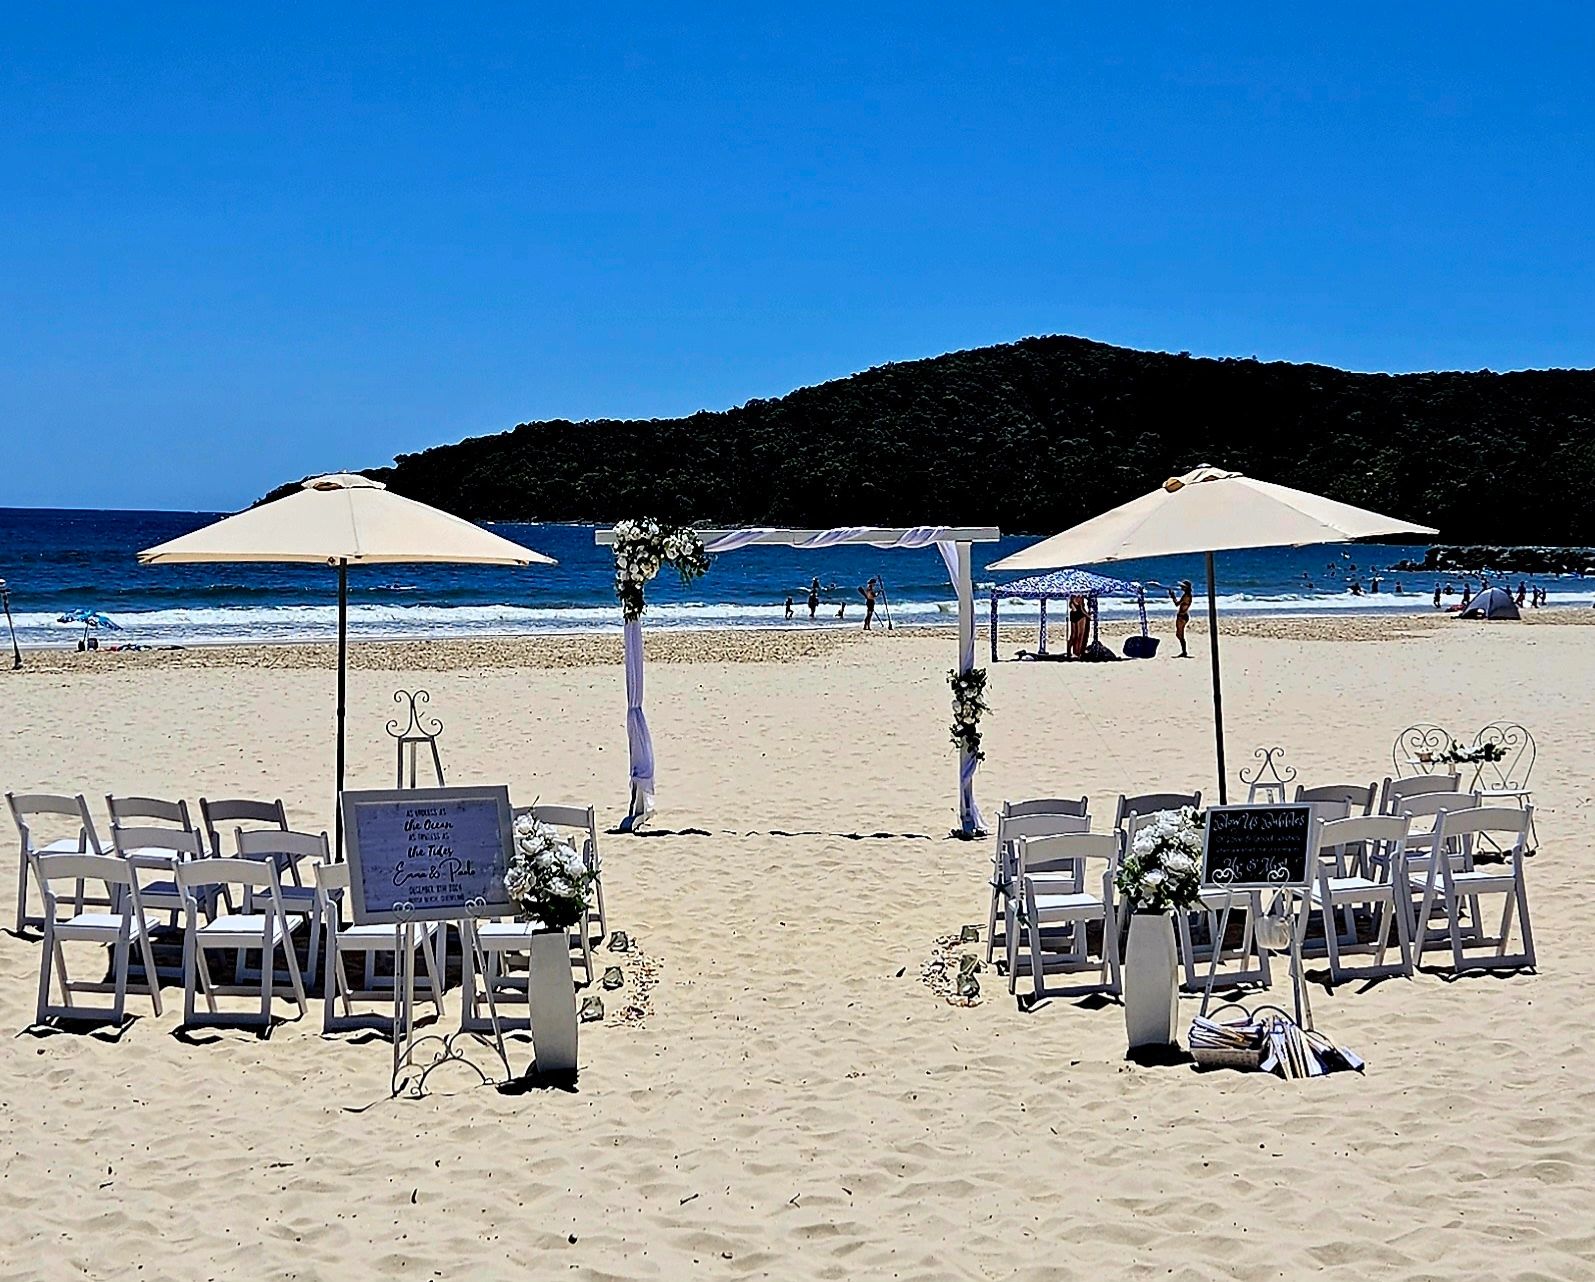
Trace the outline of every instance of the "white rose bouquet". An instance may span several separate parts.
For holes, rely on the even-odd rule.
[[[961,749],[967,749],[976,760],[984,760],[981,744],[980,720],[989,709],[985,699],[987,672],[983,669],[972,669],[965,674],[952,669],[947,676],[953,692],[953,720],[951,728],[951,741]]]
[[[505,876],[506,893],[527,915],[552,929],[568,929],[583,921],[593,878],[580,851],[554,829],[527,814],[516,817],[513,827],[514,844]]]
[[[697,533],[689,527],[666,527],[652,519],[618,521],[614,528],[615,587],[627,622],[640,618],[645,608],[645,586],[666,564],[675,568],[684,584],[692,582],[708,570],[710,560]]]
[[[1136,911],[1162,913],[1199,908],[1200,876],[1203,841],[1203,824],[1197,812],[1190,807],[1158,812],[1151,821],[1139,827],[1134,840],[1120,862],[1115,883],[1119,894]]]

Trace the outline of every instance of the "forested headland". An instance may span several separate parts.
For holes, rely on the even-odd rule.
[[[1319,366],[1136,351],[1071,337],[1044,337],[879,367],[770,399],[675,419],[544,421],[399,457],[393,467],[372,471],[398,492],[472,518],[604,522],[635,515],[724,524],[994,524],[1012,532],[1053,532],[1147,490],[1168,476],[1204,461],[1440,527],[1443,537],[1466,542],[1577,543],[1595,541],[1595,370],[1365,374]]]

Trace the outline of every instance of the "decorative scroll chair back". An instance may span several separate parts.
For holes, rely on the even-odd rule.
[[[1395,776],[1398,780],[1406,775],[1424,773],[1431,768],[1427,762],[1450,749],[1454,740],[1450,733],[1440,726],[1426,723],[1417,723],[1407,727],[1398,734],[1393,744],[1391,756]]]
[[[1530,732],[1521,724],[1496,722],[1484,727],[1475,738],[1473,747],[1492,744],[1502,749],[1505,755],[1501,761],[1481,763],[1480,781],[1484,787],[1499,790],[1520,790],[1528,788],[1537,753],[1535,741]]]

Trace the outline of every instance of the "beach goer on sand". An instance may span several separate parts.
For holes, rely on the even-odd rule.
[[[1525,604],[1527,597],[1527,586],[1524,581],[1520,581],[1517,589],[1516,598],[1516,605],[1521,609]]]
[[[1168,595],[1176,607],[1175,634],[1180,646],[1180,657],[1189,657],[1186,644],[1186,632],[1192,601],[1192,584],[1190,580],[1181,581],[1179,596],[1171,588]]]
[[[785,600],[784,616],[786,620],[790,621],[794,616],[794,596],[788,595]]]
[[[1441,586],[1437,583],[1434,590],[1433,597],[1433,602],[1434,608],[1439,609],[1441,606],[1441,601],[1442,591]]]
[[[1085,597],[1081,595],[1071,595],[1069,599],[1069,653],[1072,658],[1084,658],[1087,641],[1089,616]]]
[[[819,581],[817,577],[812,579],[807,598],[808,613],[811,621],[815,619],[820,599],[820,588]]]
[[[1471,582],[1465,581],[1462,590],[1460,608],[1465,611],[1472,598]]]
[[[872,623],[876,606],[876,579],[872,576],[866,584],[858,589],[865,602],[865,616],[863,626],[864,631],[872,630]]]

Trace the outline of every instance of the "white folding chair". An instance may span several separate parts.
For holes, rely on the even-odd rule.
[[[1331,982],[1396,974],[1410,977],[1413,966],[1410,931],[1410,895],[1405,848],[1410,822],[1406,817],[1364,816],[1314,823],[1316,857],[1312,862],[1310,879],[1304,893],[1308,918],[1316,910],[1321,917]],[[1356,906],[1371,907],[1376,938],[1368,944],[1360,943],[1354,912]],[[1369,967],[1349,968],[1341,960],[1346,953],[1371,953],[1375,959]],[[1385,965],[1393,918],[1401,961]],[[1336,910],[1346,913],[1351,924],[1350,939],[1343,938],[1336,921]],[[1349,871],[1352,864],[1369,869],[1369,875]],[[1348,859],[1347,851],[1358,847],[1358,854]]]
[[[601,944],[607,936],[607,918],[604,903],[595,809],[591,806],[582,807],[544,803],[539,803],[530,807],[518,808],[513,812],[517,816],[527,813],[546,825],[567,831],[566,835],[572,837],[592,878],[593,896],[589,903],[587,918],[583,928],[590,945]],[[595,937],[591,928],[595,920],[599,928]],[[589,955],[586,961],[590,971],[591,964]]]
[[[322,900],[321,915],[326,924],[323,976],[323,1034],[373,1026],[392,1029],[391,1009],[385,1014],[355,1014],[352,1002],[392,1002],[393,979],[383,985],[375,982],[375,956],[391,953],[397,973],[403,927],[377,924],[341,926],[339,904],[350,886],[348,864],[323,862],[313,868],[316,891]],[[444,926],[437,921],[414,922],[416,947],[422,958],[427,980],[416,984],[416,991],[429,995],[439,1019],[443,1016],[442,996],[443,984],[437,959],[437,940]],[[360,987],[352,985],[343,962],[346,954],[361,955],[363,978]],[[341,1002],[342,1016],[335,1012]]]
[[[139,990],[150,995],[155,1016],[161,1013],[159,985],[146,922],[133,870],[126,862],[113,856],[69,853],[35,855],[34,870],[44,904],[43,941],[35,1022],[43,1024],[48,1018],[110,1020],[120,1025],[125,1011],[131,947],[136,944],[140,950],[144,981]],[[70,978],[62,943],[83,941],[111,948],[113,981],[83,981]],[[62,913],[63,897],[56,893],[55,883],[72,882],[80,901],[83,883],[92,880],[103,884],[111,911],[74,911],[70,916]],[[115,993],[111,1008],[81,1006],[72,999],[79,992]],[[59,1006],[49,1002],[52,971],[63,1000]]]
[[[1035,999],[1061,993],[1047,988],[1047,973],[1070,974],[1096,970],[1100,978],[1093,984],[1071,988],[1069,992],[1098,991],[1117,996],[1121,990],[1120,959],[1113,879],[1119,851],[1116,834],[1083,832],[1017,839],[1014,923],[1007,942],[1009,991],[1015,992],[1017,970],[1024,964],[1030,975]],[[1100,922],[1102,939],[1098,961],[1089,957],[1088,927]],[[1027,955],[1022,958],[1017,941],[1022,929],[1028,944]],[[1100,875],[1092,876],[1090,864],[1101,863]]]
[[[146,913],[169,913],[169,925],[176,926],[185,904],[184,896],[174,874],[179,863],[204,858],[203,836],[197,831],[163,827],[125,827],[113,825],[112,836],[115,853],[138,870],[154,876],[154,880],[140,878],[140,894]],[[213,892],[205,892],[202,902],[207,915],[214,911],[215,899]]]
[[[1015,816],[1000,814],[998,818],[990,884],[986,961],[990,966],[997,947],[999,923],[1003,924],[1004,947],[1011,939],[1016,870],[1017,842],[1022,838],[1088,832],[1092,821],[1089,815],[1057,811],[1033,813]]]
[[[1152,793],[1129,796],[1121,794],[1116,805],[1114,825],[1122,833],[1126,823],[1132,814],[1146,817],[1161,811],[1176,810],[1187,807],[1197,810],[1201,809],[1202,792],[1198,790],[1191,793]]]
[[[281,995],[293,999],[301,1017],[306,1013],[306,999],[293,943],[294,922],[284,912],[277,866],[273,861],[227,857],[181,860],[175,866],[175,878],[185,906],[184,969],[184,1026],[206,1023],[270,1026],[272,996]],[[262,958],[258,985],[216,985],[211,978],[206,952],[213,950],[260,949]],[[206,891],[223,891],[236,886],[258,911],[220,914],[203,922],[199,910]],[[258,992],[261,1006],[257,1014],[219,1012],[216,996],[251,996]],[[195,1013],[196,980],[206,999],[208,1014],[202,1022]],[[286,985],[276,979],[275,954],[282,951],[288,978]],[[221,896],[230,904],[230,892]]]
[[[235,847],[239,857],[258,860],[270,859],[277,868],[282,906],[287,916],[309,923],[309,939],[305,975],[307,982],[314,984],[318,973],[321,938],[323,927],[322,901],[312,880],[307,882],[300,865],[307,861],[312,868],[332,862],[329,840],[325,832],[317,834],[273,829],[247,830],[235,829]],[[256,911],[253,892],[245,892],[243,907],[245,914]],[[234,979],[241,984],[246,976],[240,955]]]
[[[99,855],[103,853],[84,795],[16,794],[7,791],[6,798],[19,834],[20,850],[16,907],[16,930],[19,935],[29,928],[43,925],[45,917],[28,913],[29,884],[33,861],[39,856],[49,854],[86,854]],[[90,900],[86,886],[81,886],[72,901],[77,912],[89,906],[109,906],[109,900]]]
[[[1454,840],[1470,851],[1475,841],[1489,836],[1503,863],[1455,868],[1451,860],[1439,857],[1430,861],[1419,916],[1426,926],[1432,909],[1439,906],[1445,915],[1454,971],[1535,968],[1536,962],[1524,873],[1524,856],[1532,827],[1533,807],[1500,806],[1451,811],[1441,814],[1436,821],[1437,846]],[[1498,931],[1493,937],[1484,935],[1477,910],[1480,895],[1503,894],[1504,904]],[[1507,954],[1515,908],[1522,942],[1520,952]],[[1466,941],[1460,920],[1464,904],[1468,905],[1474,928]],[[1494,946],[1495,954],[1483,957],[1466,955],[1464,946]],[[1429,935],[1425,929],[1417,937],[1417,955],[1420,966]]]
[[[1308,788],[1299,785],[1296,790],[1295,803],[1326,807],[1323,811],[1315,811],[1315,817],[1327,822],[1337,819],[1367,816],[1373,814],[1378,800],[1379,790],[1375,783],[1330,785]],[[1331,814],[1331,810],[1344,812]]]
[[[209,854],[220,857],[232,853],[224,849],[224,835],[228,829],[259,828],[280,831],[289,831],[289,824],[283,802],[279,799],[271,801],[237,798],[211,800],[201,797],[199,804],[202,826],[206,835]]]
[[[1088,798],[1084,796],[1078,798],[1039,798],[1016,801],[1005,801],[1002,806],[1001,816],[1016,818],[1039,814],[1059,814],[1079,817],[1088,814]]]

